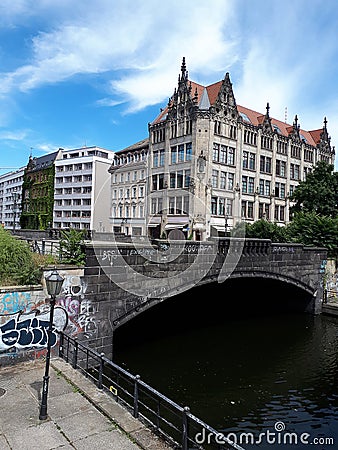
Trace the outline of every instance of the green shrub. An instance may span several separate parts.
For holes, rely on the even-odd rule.
[[[0,227],[0,285],[15,285],[36,284],[41,282],[41,271],[34,263],[33,256],[31,251],[27,242],[19,240],[11,235],[10,232]]]
[[[85,230],[77,230],[72,228],[68,230],[61,230],[60,249],[60,259],[62,263],[81,265],[85,264],[85,255],[84,246]]]

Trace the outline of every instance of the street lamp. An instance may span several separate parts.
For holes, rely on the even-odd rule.
[[[225,213],[225,238],[227,235],[228,223],[229,215],[226,211]]]
[[[17,204],[19,197],[19,193],[15,192],[14,191],[12,195],[13,199],[13,233],[15,232],[16,224],[16,218],[17,208]]]
[[[43,382],[42,397],[41,402],[39,419],[43,420],[47,419],[47,400],[48,394],[49,372],[51,346],[52,326],[53,328],[54,309],[56,296],[60,294],[64,278],[59,275],[59,274],[55,267],[53,271],[49,276],[45,277],[46,286],[48,294],[50,297],[50,313],[48,333],[47,344],[47,353],[46,358],[45,373],[43,378]]]

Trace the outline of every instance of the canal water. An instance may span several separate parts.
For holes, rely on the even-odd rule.
[[[265,450],[275,448],[286,450],[307,448],[318,449],[338,449],[338,318],[321,315],[315,316],[302,311],[309,298],[301,292],[281,284],[259,280],[247,280],[243,279],[193,289],[174,298],[165,300],[122,327],[116,332],[114,361],[134,374],[139,374],[143,380],[182,406],[189,406],[192,413],[212,426],[221,433],[234,439],[246,449],[257,448]]]

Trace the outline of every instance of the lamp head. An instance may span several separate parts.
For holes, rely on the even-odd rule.
[[[49,276],[48,275],[45,279],[47,291],[50,296],[56,296],[60,294],[61,290],[64,280],[64,278],[60,276],[60,275],[56,269],[55,267],[53,271]]]

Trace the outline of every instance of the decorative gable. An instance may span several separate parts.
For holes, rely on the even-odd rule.
[[[173,120],[182,117],[191,111],[191,108],[196,105],[197,97],[196,90],[192,96],[192,85],[188,78],[188,72],[186,69],[185,57],[183,57],[181,68],[181,72],[178,78],[178,85],[177,89],[175,88],[173,96],[169,99],[168,106],[168,118]]]
[[[301,141],[300,130],[300,126],[298,123],[298,117],[296,114],[295,117],[292,127],[288,127],[287,129],[289,136],[290,137],[294,140],[299,142]]]
[[[238,112],[235,97],[233,92],[232,83],[231,84],[229,73],[227,72],[223,81],[220,87],[218,95],[214,105],[217,113],[219,112],[223,112],[225,116],[229,117],[233,119],[238,119]]]

